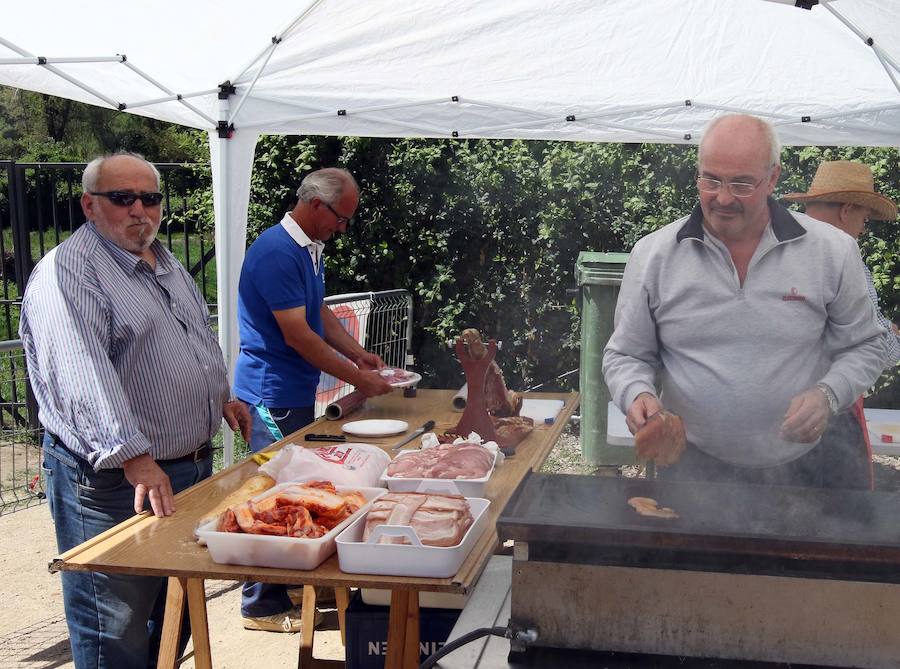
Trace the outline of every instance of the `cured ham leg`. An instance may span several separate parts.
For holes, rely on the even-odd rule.
[[[487,412],[493,416],[517,416],[521,408],[523,398],[521,393],[508,390],[500,370],[496,362],[492,361],[487,371],[485,382],[485,399]],[[487,350],[477,329],[469,328],[462,331],[461,336],[468,348],[470,355],[476,359],[482,359],[487,354]]]

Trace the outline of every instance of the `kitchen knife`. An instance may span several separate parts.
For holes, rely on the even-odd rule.
[[[308,433],[303,436],[305,441],[339,442],[346,442],[346,436],[342,435],[318,434]]]
[[[415,430],[397,444],[391,447],[391,451],[397,450],[411,441],[425,432],[433,429],[435,425],[435,420],[429,420],[421,427]]]

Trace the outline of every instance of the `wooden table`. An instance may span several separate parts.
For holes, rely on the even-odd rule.
[[[339,570],[336,553],[312,571],[301,571],[219,564],[212,561],[206,548],[197,544],[193,533],[199,519],[212,510],[220,500],[258,470],[250,459],[232,466],[176,496],[176,514],[162,519],[146,513],[136,516],[61,555],[50,564],[53,570],[114,572],[169,577],[169,584],[165,622],[158,666],[170,669],[176,665],[177,642],[181,625],[181,611],[187,601],[193,636],[195,665],[199,669],[212,667],[204,585],[204,579],[266,582],[305,586],[300,658],[301,666],[344,664],[313,659],[312,655],[313,620],[315,604],[315,585],[333,587],[338,594],[339,613],[346,607],[346,587],[391,589],[391,599],[386,669],[416,668],[419,663],[419,591],[469,593],[497,545],[496,519],[527,470],[540,468],[579,402],[579,394],[531,393],[527,398],[564,400],[564,405],[553,425],[537,425],[531,435],[519,445],[515,457],[509,458],[496,470],[484,489],[489,500],[487,528],[454,577],[442,579],[346,574]],[[390,418],[407,420],[411,430],[433,418],[437,433],[453,428],[461,415],[451,410],[452,390],[419,390],[415,398],[406,398],[399,392],[369,400],[363,408],[351,414],[347,419]],[[270,446],[271,451],[291,442],[321,447],[321,443],[302,441],[305,432],[340,434],[343,421],[320,420]],[[386,448],[398,442],[403,435],[366,440]]]

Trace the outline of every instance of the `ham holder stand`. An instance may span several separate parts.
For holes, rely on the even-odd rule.
[[[463,415],[452,432],[462,436],[475,432],[485,441],[497,441],[497,436],[493,421],[487,412],[485,397],[485,386],[487,371],[497,352],[497,342],[492,339],[488,342],[486,355],[482,359],[473,358],[463,338],[459,337],[456,341],[455,348],[459,360],[464,370],[468,387],[467,403]],[[500,449],[507,456],[515,455],[515,449]]]

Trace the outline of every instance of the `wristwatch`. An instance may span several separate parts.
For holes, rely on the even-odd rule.
[[[816,388],[823,393],[828,403],[831,414],[836,415],[839,410],[839,405],[837,397],[831,387],[822,382],[816,383]]]

